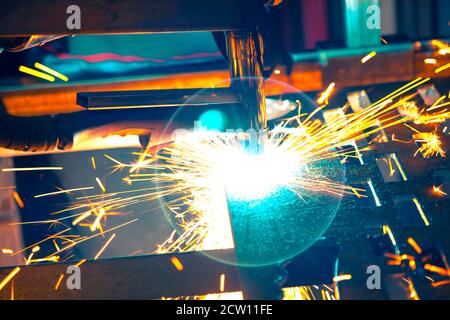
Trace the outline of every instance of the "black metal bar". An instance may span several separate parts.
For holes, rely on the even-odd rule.
[[[223,273],[226,277],[225,288],[227,292],[240,291],[239,271],[236,267],[218,262],[198,252],[185,253],[142,256],[88,261],[81,265],[81,290],[75,289],[71,290],[67,288],[66,281],[71,274],[65,274],[68,266],[76,263],[70,263],[23,266],[19,272],[14,278],[14,289],[16,299],[32,300],[37,299],[79,299],[83,300],[100,299],[158,299],[162,297],[172,297],[201,295],[211,293],[220,293],[220,277]],[[178,271],[170,259],[176,256],[183,266],[183,271]],[[0,299],[8,299],[10,294],[9,287],[5,287],[0,293]],[[2,268],[0,272],[0,279],[4,279],[14,268]],[[61,274],[65,275],[56,291],[55,286]],[[225,250],[213,254],[233,254],[232,250]]]
[[[254,29],[247,9],[241,0],[166,0],[162,1],[156,0],[79,0],[75,2],[71,0],[23,0],[19,1],[0,1],[0,36],[15,37],[38,35],[96,34],[117,33],[150,33],[196,31],[237,31]],[[69,30],[66,23],[70,15],[66,12],[68,7],[75,4],[81,8],[81,30]]]
[[[14,290],[16,299],[146,299],[154,299],[220,293],[220,275],[225,274],[225,283],[224,292],[232,292],[241,291],[245,288],[254,292],[255,288],[248,286],[248,277],[252,277],[252,283],[257,284],[263,289],[275,285],[272,271],[278,268],[272,267],[265,268],[266,272],[255,272],[256,268],[243,268],[219,262],[215,259],[223,261],[234,261],[234,250],[217,250],[202,253],[196,252],[128,257],[87,261],[81,265],[81,290],[69,290],[66,285],[67,278],[71,275],[66,273],[67,267],[78,262],[21,266],[19,271],[14,278]],[[289,277],[286,286],[290,287],[314,284],[331,283],[334,273],[333,267],[336,263],[337,256],[333,247],[323,247],[319,245],[312,247],[293,259],[292,266],[288,267]],[[10,298],[10,283],[0,290],[0,300]],[[0,268],[0,280],[4,279],[15,267]],[[178,258],[183,266],[183,270],[179,272],[171,261],[174,256]],[[55,286],[61,274],[65,275],[56,291]],[[245,274],[246,280],[243,287],[241,273]],[[255,297],[254,293],[248,292],[243,295]],[[315,282],[311,283],[312,278]]]
[[[218,89],[197,89],[165,90],[149,90],[127,91],[95,92],[81,92],[77,94],[77,104],[91,110],[97,110],[114,108],[135,107],[158,107],[193,106],[236,104],[242,103],[243,99],[242,94],[227,88],[222,88]]]

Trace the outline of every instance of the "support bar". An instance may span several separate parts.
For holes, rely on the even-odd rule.
[[[151,33],[200,31],[253,30],[255,27],[249,18],[250,14],[241,0],[163,0],[133,0],[121,1],[99,0],[50,0],[46,1],[38,0],[23,0],[19,1],[0,1],[0,36],[9,37],[22,37],[36,35],[100,34],[137,33]],[[67,13],[67,8],[74,4],[78,5],[81,12],[81,30],[69,30],[65,22],[72,15]]]

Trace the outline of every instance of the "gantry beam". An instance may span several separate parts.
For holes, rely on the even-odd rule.
[[[95,0],[51,0],[47,1],[37,0],[23,0],[19,1],[0,1],[0,36],[15,37],[37,35],[95,34],[126,33],[151,33],[195,31],[235,31],[250,30],[254,28],[247,9],[241,0],[163,0],[129,0],[125,1]],[[69,30],[66,24],[69,15],[66,9],[75,3],[81,10],[81,30]]]

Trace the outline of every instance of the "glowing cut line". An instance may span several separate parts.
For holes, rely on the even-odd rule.
[[[13,196],[16,202],[20,208],[24,208],[25,206],[25,205],[19,194],[15,191],[13,192]]]
[[[371,179],[368,179],[367,184],[368,184],[374,198],[376,206],[379,207],[381,207],[382,206],[377,194],[376,193],[376,192]]]
[[[68,77],[48,67],[37,62],[34,65],[35,68],[39,69],[48,73],[55,77],[56,77],[66,82],[69,80]]]
[[[92,187],[86,187],[76,188],[64,190],[62,190],[54,192],[47,193],[43,194],[35,195],[34,198],[40,198],[42,197],[55,195],[67,193],[78,191],[89,190],[94,189],[94,187],[90,186]]]
[[[224,292],[225,288],[225,274],[221,274],[220,279],[220,292]]]
[[[416,206],[419,212],[421,217],[425,224],[425,226],[429,226],[431,224],[426,216],[425,212],[424,212],[422,207],[417,198],[413,197],[415,198],[412,199]]]
[[[19,69],[19,71],[36,77],[46,80],[50,82],[54,82],[55,80],[55,78],[54,77],[39,71],[29,68],[25,66],[20,66]]]
[[[30,167],[28,168],[2,168],[2,172],[13,172],[30,171],[44,171],[59,170],[63,170],[63,167]]]

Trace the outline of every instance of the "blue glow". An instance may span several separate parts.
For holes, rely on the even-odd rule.
[[[201,125],[209,130],[218,130],[220,131],[225,129],[226,121],[227,120],[225,115],[221,112],[213,109],[214,110],[209,110],[205,112],[199,117],[199,121],[201,122]]]

